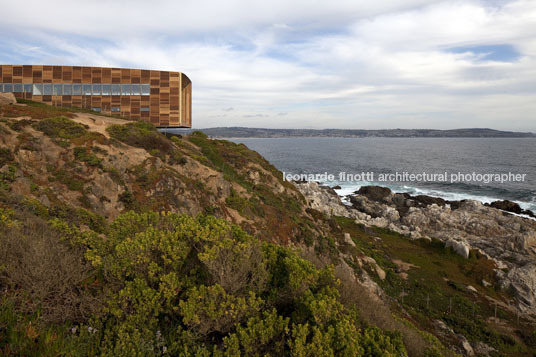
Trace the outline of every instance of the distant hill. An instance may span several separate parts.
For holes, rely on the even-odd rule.
[[[517,138],[536,137],[536,134],[528,132],[523,132],[503,131],[485,128],[470,128],[447,130],[425,129],[393,129],[375,130],[353,129],[324,129],[320,130],[310,129],[279,129],[257,128],[235,127],[218,127],[212,128],[199,129],[206,134],[213,137],[255,137],[262,138],[285,137],[512,137]]]

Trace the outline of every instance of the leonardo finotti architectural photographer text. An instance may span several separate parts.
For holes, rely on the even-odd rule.
[[[326,172],[318,174],[292,174],[283,172],[283,179],[286,181],[314,181],[325,182],[329,181],[352,182],[358,182],[363,181],[374,182],[448,182],[452,183],[461,182],[481,182],[486,184],[494,182],[498,183],[513,182],[524,182],[527,178],[527,174],[514,173],[510,172],[506,173],[464,173],[460,172],[450,173],[446,171],[442,173],[428,173],[424,172],[420,173],[398,172],[392,173],[380,173],[370,172],[352,173],[340,172],[336,174]]]

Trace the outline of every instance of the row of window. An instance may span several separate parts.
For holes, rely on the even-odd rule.
[[[0,84],[0,92],[31,93],[36,96],[47,95],[52,95],[59,96],[63,95],[86,96],[107,96],[111,95],[118,96],[150,96],[150,84],[10,84]]]
[[[121,108],[119,107],[112,107],[111,110],[111,112],[115,112],[116,113],[121,112]],[[148,107],[141,107],[140,110],[140,112],[149,112],[150,110],[150,108]],[[99,107],[93,107],[90,109],[96,112],[101,112],[101,108]]]

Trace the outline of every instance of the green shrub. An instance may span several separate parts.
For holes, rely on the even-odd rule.
[[[133,209],[134,208],[135,198],[133,194],[128,190],[126,190],[120,194],[118,198],[120,202],[122,202],[127,210],[129,209]]]
[[[16,176],[16,172],[17,170],[15,166],[11,165],[6,165],[8,166],[4,166],[0,172],[0,189],[2,189],[6,191],[10,191],[11,189],[11,183],[15,182]]]
[[[64,169],[59,169],[61,170],[57,170],[51,178],[65,185],[72,191],[78,191],[83,193],[85,181],[83,180],[72,173]]]
[[[0,168],[9,163],[13,161],[14,159],[13,155],[10,149],[8,148],[0,148]]]
[[[142,121],[131,123],[123,125],[111,125],[106,129],[112,138],[132,146],[143,148],[153,155],[164,159],[166,155],[174,155],[176,149],[172,145],[171,141],[157,131],[155,127],[150,123]]]
[[[87,148],[83,147],[75,147],[74,149],[74,153],[75,159],[86,163],[91,166],[100,167],[102,167],[102,160],[95,155],[95,154],[88,152]]]
[[[54,117],[41,120],[32,125],[37,130],[41,131],[47,135],[53,138],[72,139],[81,137],[87,133],[86,127],[71,120],[67,118],[59,116],[61,117]]]
[[[171,213],[160,214],[152,212],[141,214],[129,212],[117,218],[111,225],[105,239],[96,235],[86,234],[78,238],[72,229],[63,227],[70,239],[87,245],[86,257],[97,269],[108,285],[112,286],[103,316],[93,322],[99,332],[97,354],[125,356],[130,355],[150,355],[166,353],[173,355],[284,355],[290,353],[294,355],[354,355],[359,352],[368,355],[407,355],[398,335],[385,333],[375,328],[360,329],[357,317],[340,303],[332,268],[319,270],[287,248],[266,243],[262,244],[239,228],[223,220],[208,216],[193,217]]]

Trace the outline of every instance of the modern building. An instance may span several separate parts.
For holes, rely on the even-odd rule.
[[[147,121],[158,127],[191,127],[192,117],[192,83],[187,76],[179,72],[116,68],[68,66],[24,65],[0,65],[0,92],[12,92],[18,98],[22,98],[57,106],[68,107],[76,106],[89,109],[106,114]]]

